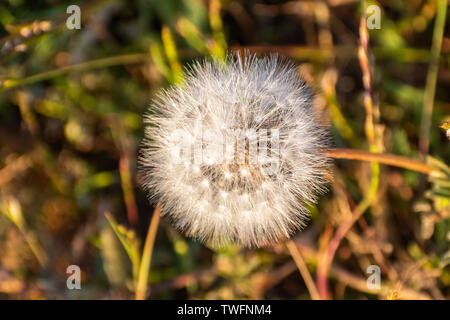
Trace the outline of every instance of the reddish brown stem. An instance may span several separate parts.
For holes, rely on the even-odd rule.
[[[421,161],[401,156],[389,154],[374,153],[366,151],[361,150],[347,149],[329,149],[324,152],[329,157],[339,159],[359,160],[366,161],[377,162],[388,165],[394,166],[428,174],[438,170]]]

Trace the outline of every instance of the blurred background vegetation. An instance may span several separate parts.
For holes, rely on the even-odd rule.
[[[141,261],[141,253],[153,211],[140,186],[136,162],[143,133],[142,117],[156,91],[182,79],[182,66],[199,57],[212,56],[223,57],[228,50],[247,50],[261,54],[276,52],[295,60],[302,74],[316,91],[315,106],[326,111],[326,120],[330,123],[335,146],[391,153],[424,160],[428,147],[419,148],[419,142],[429,140],[429,152],[444,171],[450,159],[449,141],[441,125],[450,119],[450,30],[436,22],[436,15],[448,5],[442,0],[388,0],[367,2],[381,7],[381,29],[369,30],[370,44],[361,56],[359,26],[364,3],[356,0],[298,1],[255,0],[246,1],[226,0],[107,0],[101,1],[25,0],[3,0],[0,4],[0,299],[133,299]],[[320,291],[324,293],[323,278],[328,279],[324,290],[329,299],[387,299],[391,298],[450,299],[450,233],[449,182],[445,181],[428,181],[424,175],[412,171],[360,162],[337,160],[329,193],[313,208],[310,226],[293,239]],[[309,299],[310,295],[288,251],[282,244],[257,250],[227,249],[214,252],[194,240],[183,238],[162,218],[154,244],[147,295],[153,299],[196,298]],[[340,227],[350,218],[352,208],[365,200],[364,214],[345,235],[327,268],[325,259]],[[82,272],[81,290],[67,290],[66,267],[79,264]],[[81,29],[70,30],[66,27],[67,7],[75,3],[81,7]],[[381,290],[370,290],[366,284],[368,265],[380,265],[382,281]],[[373,137],[368,136],[365,99],[369,93],[373,103]],[[374,69],[369,88],[362,83],[364,60]]]

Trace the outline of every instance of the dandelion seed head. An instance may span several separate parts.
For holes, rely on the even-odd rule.
[[[318,118],[312,106],[310,91],[291,62],[279,58],[275,55],[268,57],[229,55],[225,61],[207,60],[195,63],[188,69],[183,83],[161,91],[153,102],[145,120],[145,138],[140,159],[140,169],[144,179],[144,186],[152,200],[161,202],[162,211],[177,229],[189,236],[195,237],[213,247],[234,243],[248,247],[259,247],[287,239],[295,232],[303,228],[308,218],[306,203],[314,203],[326,189],[325,173],[329,171],[329,161],[323,152],[328,146],[328,135],[326,127]],[[186,141],[192,143],[191,148],[186,148]],[[180,148],[180,138],[185,144]]]

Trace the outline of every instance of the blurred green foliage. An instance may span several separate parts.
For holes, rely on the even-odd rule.
[[[360,1],[190,0],[101,0],[97,1],[27,0],[7,0],[0,3],[0,213],[0,298],[46,299],[83,298],[132,298],[144,241],[153,210],[140,187],[137,162],[143,132],[142,119],[156,91],[183,80],[183,66],[198,58],[212,56],[222,59],[228,50],[247,50],[261,54],[276,52],[294,59],[299,65],[299,70],[316,92],[316,105],[330,125],[336,147],[370,148],[364,133],[365,116],[362,77],[357,55],[359,17],[363,9]],[[383,166],[375,200],[341,245],[330,273],[332,295],[336,298],[386,298],[398,292],[398,298],[450,298],[449,250],[450,234],[448,184],[438,176],[429,184],[417,173]],[[183,238],[163,219],[156,239],[149,278],[152,298],[301,298],[310,298],[303,282],[282,244],[256,250],[233,248],[214,252],[194,240]],[[385,152],[417,158],[425,83],[437,4],[434,0],[372,2],[382,8],[381,30],[370,30],[374,69],[373,85],[380,108],[380,127]],[[314,277],[319,261],[320,245],[345,217],[341,211],[343,194],[333,184],[329,193],[313,208],[310,226],[296,237]],[[448,165],[450,158],[449,141],[440,126],[450,115],[450,36],[448,29],[443,38],[430,138],[430,155]],[[358,202],[368,193],[371,169],[368,163],[336,161],[335,179],[345,187],[346,196]],[[375,294],[364,288],[367,265],[382,264],[383,290]],[[82,268],[82,291],[71,291],[66,288],[66,267],[73,263]],[[65,26],[67,5],[80,4],[82,24],[80,30],[68,30]]]

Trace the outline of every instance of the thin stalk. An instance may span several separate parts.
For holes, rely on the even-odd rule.
[[[312,299],[315,300],[320,300],[320,296],[318,291],[309,271],[303,258],[298,248],[295,243],[291,240],[286,242],[286,246],[296,265],[303,279]]]
[[[374,97],[374,91],[372,86],[373,72],[373,63],[372,56],[369,45],[369,34],[366,23],[366,15],[363,14],[360,21],[359,33],[360,43],[358,54],[362,75],[363,85],[365,90],[364,95],[364,105],[366,113],[365,128],[365,132],[369,145],[370,151],[376,153],[380,153],[383,143],[381,134],[377,130],[380,115],[379,106]],[[350,221],[341,224],[330,241],[328,249],[324,258],[324,265],[320,272],[317,273],[317,281],[320,294],[323,299],[328,299],[329,294],[327,278],[328,272],[340,243],[353,225],[371,205],[376,197],[380,179],[380,163],[374,160],[371,164],[371,177],[369,190],[365,193],[363,198],[356,208]],[[364,10],[366,7],[366,2],[362,0],[362,6]]]
[[[396,155],[369,152],[369,151],[349,149],[341,148],[343,149],[329,149],[325,151],[325,155],[332,158],[339,159],[359,160],[366,161],[375,162],[411,170],[426,174],[430,174],[438,170],[427,164],[423,162],[418,160]]]
[[[429,140],[434,100],[435,95],[438,71],[439,61],[446,17],[447,5],[447,0],[438,0],[435,24],[434,27],[430,60],[427,75],[422,112],[420,132],[419,143],[419,150],[424,157],[429,152]]]
[[[121,184],[127,215],[128,220],[132,225],[136,225],[138,221],[138,210],[134,193],[133,189],[132,176],[130,170],[130,163],[129,158],[124,153],[119,160],[119,171],[121,180]]]
[[[6,197],[6,204],[0,203],[0,214],[4,213],[9,220],[15,225],[23,236],[26,242],[39,263],[41,267],[45,267],[48,261],[48,257],[35,236],[32,232],[28,230],[27,226],[22,213],[22,209],[21,205],[17,199],[13,197]]]
[[[147,295],[148,279],[149,274],[150,270],[151,260],[156,235],[159,223],[161,211],[159,203],[154,211],[150,224],[146,238],[141,259],[141,263],[140,265],[136,288],[135,295],[136,300],[145,300]]]
[[[268,53],[276,51],[277,52],[295,59],[322,62],[326,61],[335,55],[336,57],[345,58],[356,56],[358,52],[358,48],[350,45],[335,45],[334,49],[314,48],[305,46],[287,45],[282,45],[272,46],[268,45],[250,46],[243,46],[235,45],[230,47],[232,51],[244,51],[246,50],[253,53]],[[430,59],[430,52],[428,49],[416,48],[406,48],[392,49],[384,47],[372,47],[372,51],[379,60],[387,59],[392,60],[398,63],[427,63]],[[442,57],[443,62],[448,61],[448,57]]]
[[[32,252],[38,261],[41,267],[45,267],[47,263],[48,259],[46,254],[38,242],[36,238],[33,234],[26,230],[22,228],[19,228],[20,232],[22,233],[24,237],[26,242],[30,248]]]
[[[109,67],[109,66],[130,64],[139,63],[150,59],[149,54],[138,54],[133,54],[123,55],[99,59],[81,63],[72,65],[49,71],[48,71],[20,79],[6,79],[0,86],[0,91],[1,91],[23,85],[26,85],[46,80],[72,72],[77,72],[99,68]]]

